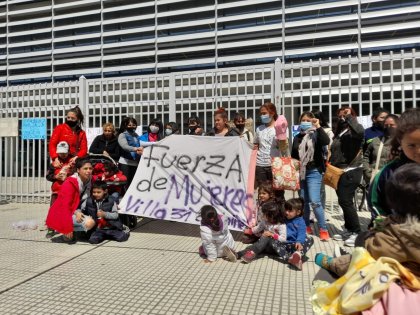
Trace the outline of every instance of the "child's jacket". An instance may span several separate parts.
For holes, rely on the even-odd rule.
[[[212,230],[209,226],[205,225],[200,225],[200,231],[202,242],[203,247],[209,261],[215,261],[219,257],[223,256],[223,247],[226,246],[233,248],[235,244],[231,233],[228,228],[228,221],[226,217],[220,214],[218,217],[220,224],[220,230],[216,231]]]
[[[304,220],[303,217],[296,217],[290,220],[286,220],[287,232],[287,242],[290,243],[298,243],[302,244],[305,242],[306,236],[306,225]]]
[[[108,195],[102,200],[100,201],[93,200],[92,197],[87,198],[82,204],[80,208],[83,214],[91,216],[95,221],[98,229],[112,229],[123,230],[123,225],[119,220],[117,207],[113,198]],[[97,213],[98,210],[103,210],[105,213],[105,218],[98,218]]]

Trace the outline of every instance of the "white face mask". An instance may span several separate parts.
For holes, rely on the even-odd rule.
[[[172,129],[167,128],[166,130],[165,128],[165,135],[168,136],[172,134]]]
[[[154,127],[153,125],[149,127],[152,134],[153,133],[155,134],[159,132],[159,127],[155,126]]]

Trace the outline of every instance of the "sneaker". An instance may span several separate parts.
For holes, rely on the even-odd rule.
[[[358,235],[358,233],[352,233],[348,239],[344,241],[344,245],[346,246],[353,247],[355,246],[355,241]]]
[[[249,263],[253,261],[256,257],[256,254],[251,250],[250,250],[246,252],[242,258],[242,259],[245,263]]]
[[[306,229],[306,234],[310,234],[313,235],[314,234],[312,228],[309,226],[307,226]]]
[[[223,254],[227,260],[234,263],[237,262],[237,255],[235,251],[227,246],[224,246],[223,249]]]
[[[333,235],[333,239],[337,241],[342,241],[350,237],[352,233],[350,232],[344,231],[346,232],[338,233],[340,234],[335,234]]]
[[[328,241],[330,238],[328,231],[328,230],[320,228],[319,235],[321,241]]]
[[[336,258],[344,255],[348,255],[351,253],[345,250],[345,249],[341,247],[337,244],[335,244],[334,249],[334,257]]]
[[[57,234],[58,234],[55,230],[51,229],[48,229],[48,230],[45,237],[48,239],[50,239]]]
[[[296,251],[289,257],[288,262],[290,264],[295,267],[299,270],[302,270],[302,258],[300,253]]]

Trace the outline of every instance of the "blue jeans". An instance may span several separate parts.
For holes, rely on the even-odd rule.
[[[306,226],[310,226],[310,208],[312,207],[313,210],[318,223],[319,227],[323,229],[327,229],[325,221],[324,210],[321,199],[321,187],[323,179],[323,176],[317,168],[307,169],[305,179],[301,181],[301,185],[300,196],[305,199],[304,210],[304,218]]]

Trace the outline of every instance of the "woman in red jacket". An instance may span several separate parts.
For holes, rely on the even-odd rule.
[[[56,151],[57,144],[62,141],[68,142],[69,146],[69,152],[72,157],[70,162],[75,163],[76,159],[86,156],[88,151],[86,134],[81,128],[82,123],[83,125],[84,117],[78,105],[68,111],[67,114],[65,123],[59,125],[54,128],[50,141],[49,146],[49,150],[50,156],[53,162],[53,167],[61,167],[61,163],[58,158]]]

